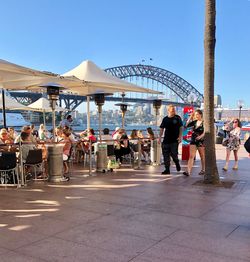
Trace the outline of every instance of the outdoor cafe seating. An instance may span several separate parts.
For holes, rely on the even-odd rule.
[[[17,168],[17,162],[16,153],[14,152],[2,151],[4,152],[0,152],[0,176],[1,184],[5,185],[10,184],[17,185],[18,187],[20,182],[19,175]]]

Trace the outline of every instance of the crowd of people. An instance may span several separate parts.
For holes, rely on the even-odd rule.
[[[106,141],[108,150],[107,155],[114,156],[118,163],[122,164],[124,156],[129,156],[133,159],[140,156],[143,161],[150,162],[150,153],[151,141],[156,139],[152,128],[148,127],[145,135],[139,130],[133,129],[129,135],[124,128],[117,127],[111,135],[109,128],[104,128],[103,133],[96,136],[95,131],[91,128],[77,134],[74,133],[71,126],[73,120],[71,115],[68,115],[55,130],[55,138],[47,131],[45,126],[42,123],[37,131],[34,125],[28,126],[24,126],[19,135],[12,126],[7,129],[3,128],[0,131],[0,141],[1,149],[7,149],[12,145],[22,142],[22,161],[26,161],[29,150],[39,147],[45,143],[54,142],[64,144],[62,157],[64,165],[64,176],[69,173],[68,159],[71,157],[73,145],[78,152],[80,158],[84,160],[85,155],[94,151],[93,145],[99,140]],[[191,128],[192,132],[190,143],[189,157],[186,170],[183,171],[183,175],[188,176],[192,175],[192,170],[197,151],[198,151],[201,161],[201,169],[198,175],[204,175],[205,171],[205,157],[204,136],[205,138],[204,124],[202,111],[198,109],[193,112],[184,124],[180,116],[176,114],[174,105],[168,105],[168,115],[164,117],[160,126],[158,141],[161,145],[165,169],[162,173],[164,175],[170,174],[171,157],[178,172],[182,170],[178,156],[178,145],[182,142],[183,128]],[[229,161],[231,153],[233,151],[235,161],[233,166],[233,170],[238,170],[238,152],[240,145],[241,124],[239,118],[232,121],[225,123],[224,128],[225,137],[222,144],[226,147],[226,161],[223,169],[226,173],[229,167]],[[44,158],[47,158],[46,147],[42,146],[44,153]]]
[[[43,156],[45,160],[47,156],[47,150],[45,144],[53,142],[54,143],[63,143],[63,152],[62,156],[64,169],[64,178],[66,178],[69,171],[68,160],[71,156],[73,147],[77,155],[79,161],[84,160],[84,157],[94,151],[94,144],[101,139],[101,140],[106,142],[108,146],[108,156],[114,156],[117,162],[121,165],[125,156],[128,155],[132,158],[134,158],[136,153],[139,154],[138,149],[138,144],[142,145],[140,151],[142,160],[149,161],[150,147],[151,142],[154,138],[154,133],[151,127],[147,128],[147,133],[144,138],[141,130],[132,130],[131,134],[127,135],[126,129],[117,127],[111,135],[109,128],[104,128],[103,134],[96,136],[94,129],[90,128],[78,133],[79,134],[74,133],[71,127],[72,117],[70,114],[66,119],[61,122],[59,126],[56,127],[55,132],[55,137],[53,137],[53,131],[49,132],[42,123],[37,130],[34,125],[28,126],[24,126],[18,134],[13,127],[7,129],[3,128],[0,131],[0,150],[8,150],[15,147],[17,148],[19,143],[21,142],[22,160],[25,163],[30,150],[37,148],[41,148],[43,151]]]
[[[161,174],[170,174],[170,169],[171,157],[175,164],[177,172],[181,171],[178,156],[178,145],[182,140],[183,126],[191,129],[191,137],[189,151],[189,157],[188,161],[187,168],[182,174],[186,176],[191,176],[194,161],[196,156],[196,152],[198,151],[201,161],[201,169],[199,175],[205,175],[205,146],[204,141],[205,133],[204,126],[203,115],[202,111],[198,109],[193,112],[189,117],[184,125],[180,116],[176,114],[175,107],[172,105],[168,105],[168,115],[164,117],[160,127],[159,143],[161,143],[165,169]],[[240,120],[236,118],[231,121],[225,122],[224,128],[225,136],[224,134],[223,144],[226,148],[226,162],[223,168],[223,171],[227,172],[229,165],[229,161],[231,153],[233,151],[235,161],[232,170],[238,170],[238,151],[240,147],[241,125]],[[163,141],[160,140],[164,132],[164,137]]]

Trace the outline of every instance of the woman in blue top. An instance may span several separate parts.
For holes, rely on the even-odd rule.
[[[192,133],[190,145],[190,154],[188,162],[187,171],[183,172],[184,175],[188,176],[192,173],[191,172],[193,165],[194,159],[196,155],[197,150],[198,150],[201,160],[201,170],[198,175],[204,175],[205,165],[205,159],[204,138],[204,134],[205,136],[203,121],[202,117],[203,115],[201,110],[197,109],[189,118],[186,123],[186,127],[191,127],[193,128]]]

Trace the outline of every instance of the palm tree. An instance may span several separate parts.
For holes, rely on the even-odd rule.
[[[214,114],[214,64],[215,42],[216,42],[215,35],[216,28],[215,24],[216,12],[216,0],[205,0],[205,24],[204,47],[205,60],[204,63],[204,112],[205,134],[205,172],[204,181],[205,183],[216,184],[220,183],[220,181],[216,161],[215,145]]]

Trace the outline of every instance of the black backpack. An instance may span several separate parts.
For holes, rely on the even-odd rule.
[[[244,144],[244,146],[247,152],[250,153],[250,137],[249,137]]]

